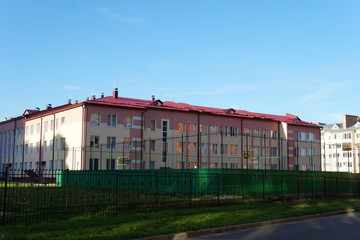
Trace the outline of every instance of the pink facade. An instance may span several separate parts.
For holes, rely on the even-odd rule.
[[[18,118],[0,123],[0,162],[2,166],[9,163],[18,168],[28,166],[34,162],[43,163],[36,166],[52,169],[61,163],[63,168],[74,169],[122,169],[129,168],[144,169],[165,167],[170,168],[241,168],[291,170],[299,168],[301,170],[320,170],[320,143],[320,129],[317,125],[302,121],[297,116],[289,115],[282,116],[247,112],[242,110],[213,108],[194,106],[182,103],[164,102],[157,100],[143,100],[118,97],[117,91],[114,91],[113,96],[89,100],[79,103],[65,105],[40,111],[31,112]],[[24,145],[20,142],[36,145],[37,156],[33,156],[30,162],[30,156],[24,155]],[[20,128],[29,131],[39,126],[38,135],[16,135]],[[50,122],[54,125],[51,131],[47,133]],[[63,146],[55,153],[56,147],[61,142]],[[47,148],[50,142],[52,149]],[[21,155],[19,149],[21,145],[22,151]],[[14,135],[18,136],[14,142]]]

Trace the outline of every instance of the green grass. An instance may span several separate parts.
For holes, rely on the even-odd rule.
[[[179,210],[171,210],[148,213],[125,214],[113,216],[100,216],[78,217],[66,220],[18,225],[11,225],[0,227],[0,240],[12,240],[22,239],[26,240],[59,239],[98,239],[102,240],[109,239],[129,239],[194,230],[239,224],[284,218],[319,213],[360,208],[360,199],[354,198],[330,198],[328,199],[321,199],[302,201],[274,202],[253,202],[237,205]]]

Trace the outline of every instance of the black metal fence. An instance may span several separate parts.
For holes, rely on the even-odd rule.
[[[234,169],[171,170],[167,169],[160,170],[130,170],[98,171],[63,171],[38,173],[32,172],[22,173],[5,172],[0,179],[0,225],[33,221],[42,221],[48,219],[60,219],[78,215],[95,214],[117,214],[126,212],[155,211],[165,209],[186,208],[190,207],[218,205],[228,203],[239,203],[250,200],[259,200],[310,197],[329,196],[351,196],[360,194],[360,179],[358,174],[327,172],[286,171]]]

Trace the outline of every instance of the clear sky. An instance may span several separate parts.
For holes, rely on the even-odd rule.
[[[299,1],[259,0],[162,0],[97,1],[43,0],[0,0],[0,87],[1,91],[0,120],[22,114],[25,109],[44,108],[49,102],[54,106],[66,103],[68,99],[83,101],[88,97],[101,94],[110,95],[114,87],[118,87],[120,96],[150,100],[152,94],[163,101],[183,102],[195,105],[224,108],[233,108],[256,112],[284,115],[290,113],[298,116],[304,121],[333,123],[340,122],[342,114],[360,115],[358,103],[360,88],[360,0],[303,0]]]

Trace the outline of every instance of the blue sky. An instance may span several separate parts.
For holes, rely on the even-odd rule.
[[[0,77],[1,89],[0,120],[22,114],[25,109],[44,108],[49,102],[54,106],[66,103],[68,98],[81,101],[92,95],[111,95],[114,86],[119,88],[119,95],[132,98],[150,99],[153,94],[163,101],[184,102],[195,105],[225,108],[233,108],[257,112],[283,115],[287,113],[295,114],[305,121],[333,123],[341,121],[341,114],[360,115],[356,104],[360,87],[360,1],[305,0],[301,1],[215,0],[150,1],[146,0],[116,1],[96,1],[0,0]]]

